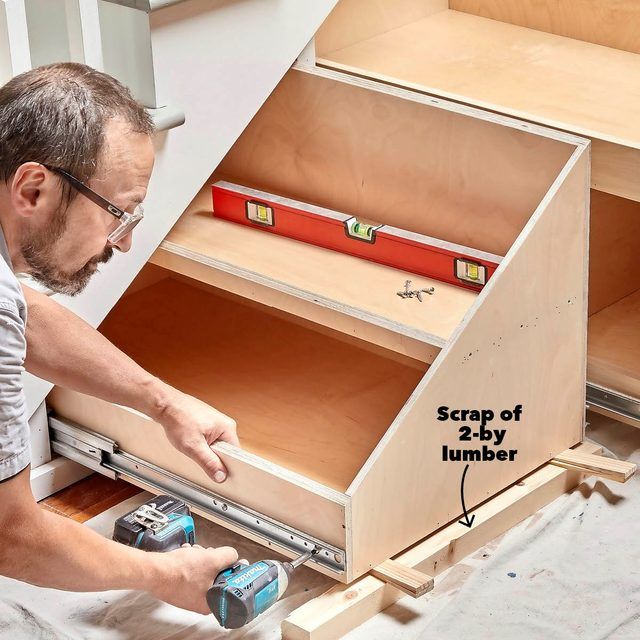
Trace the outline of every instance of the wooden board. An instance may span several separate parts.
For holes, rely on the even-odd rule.
[[[520,403],[524,408],[521,422],[499,423],[509,431],[503,447],[520,452],[513,462],[471,463],[465,498],[467,506],[476,505],[582,439],[584,420],[586,329],[586,263],[588,150],[580,147],[502,263],[501,268],[478,297],[475,306],[447,347],[445,347],[347,492],[352,498],[353,574],[354,578],[441,526],[461,516],[460,484],[464,463],[442,462],[442,446],[481,449],[482,443],[462,443],[458,440],[460,423],[438,422],[437,407],[511,409]]]
[[[319,64],[405,86],[575,132],[614,145],[605,147],[609,162],[594,160],[593,185],[604,191],[640,200],[640,189],[631,169],[640,165],[640,119],[636,110],[640,100],[640,56],[634,54],[449,9],[324,55],[318,60]],[[612,156],[614,165],[622,167],[622,171],[610,171]],[[594,156],[601,150],[596,146]]]
[[[625,483],[637,472],[637,465],[629,461],[621,460],[580,452],[571,449],[555,456],[551,462],[551,464],[565,468],[578,470],[582,472],[600,477],[620,483]]]
[[[595,189],[640,202],[640,182],[637,178],[640,173],[640,153],[637,148],[620,145],[602,140],[592,139],[592,155],[591,186]]]
[[[371,574],[383,581],[392,585],[401,591],[415,598],[422,596],[433,589],[434,583],[433,577],[418,571],[411,567],[392,559],[388,559],[371,570]]]
[[[327,52],[339,49],[427,16],[436,12],[446,10],[449,4],[448,0],[393,0],[392,5],[386,0],[341,0],[329,15],[315,36],[315,46],[317,55],[322,55]]]
[[[400,89],[315,68],[289,71],[218,168],[221,179],[420,233],[498,255],[505,254],[569,158],[574,147],[535,127]]]
[[[449,8],[492,19],[596,44],[636,53],[640,53],[640,32],[637,27],[640,22],[640,4],[635,0],[573,0],[566,2],[555,0],[449,0]]]
[[[593,315],[637,290],[639,286],[636,275],[638,260],[638,237],[640,237],[640,203],[616,196],[592,190],[591,195],[590,233],[589,244],[589,314]]]
[[[640,397],[640,289],[598,312],[589,318],[588,363],[587,379],[590,382],[636,398]]]
[[[256,284],[247,292],[247,297],[282,309],[391,348],[411,348],[410,355],[431,360],[440,349],[427,349],[420,341],[441,348],[477,297],[475,292],[358,258],[241,226],[212,217],[211,182],[207,182],[152,258],[153,263],[238,293],[243,292],[247,282]],[[436,293],[421,303],[416,300],[403,300],[397,296],[407,279],[420,288],[435,287]],[[409,339],[403,343],[398,336],[404,336]],[[355,332],[353,318],[359,322]],[[363,323],[373,326],[361,327]]]
[[[398,561],[424,572],[436,576],[463,559],[577,485],[585,477],[581,473],[546,465],[474,510],[474,526],[468,529],[456,521],[398,556]],[[392,586],[368,574],[351,585],[338,585],[294,611],[282,624],[282,640],[337,640],[376,614],[400,599],[404,594]],[[601,449],[592,443],[584,443],[577,449],[582,452],[593,453]]]

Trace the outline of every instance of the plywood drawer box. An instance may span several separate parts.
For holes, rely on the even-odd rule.
[[[508,429],[502,448],[516,451],[513,461],[471,462],[467,506],[479,504],[582,439],[584,419],[588,142],[576,137],[335,72],[317,69],[293,69],[287,74],[159,248],[134,290],[122,299],[100,328],[108,337],[152,372],[235,417],[243,449],[222,445],[218,448],[231,473],[224,485],[211,483],[194,463],[172,449],[159,426],[140,414],[59,388],[48,399],[57,414],[114,440],[120,449],[188,481],[215,500],[233,503],[297,536],[334,550],[340,566],[317,563],[311,565],[347,583],[461,514],[460,477],[466,463],[443,461],[443,446],[482,451],[483,441],[460,443],[460,423],[438,421],[438,407],[503,410],[522,405],[521,421],[494,425]],[[499,255],[500,265],[483,290],[474,291],[212,217],[210,184],[219,179]],[[436,291],[422,302],[397,296],[407,279],[417,288],[433,286]],[[293,549],[254,530],[250,536],[292,555]]]
[[[446,97],[586,136],[592,140],[590,273],[588,363],[588,400],[591,407],[640,427],[640,299],[636,277],[636,238],[640,230],[640,29],[640,3],[629,0],[577,0],[571,3],[543,0],[340,0],[315,37],[315,56],[318,65],[408,88],[420,93]]]

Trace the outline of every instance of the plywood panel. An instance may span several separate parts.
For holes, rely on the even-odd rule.
[[[640,203],[593,190],[591,190],[589,289],[589,315],[597,313],[609,305],[615,303],[636,290],[639,286],[637,275],[638,259],[638,239],[640,235]]]
[[[441,447],[481,449],[482,442],[460,443],[458,429],[463,423],[436,421],[438,407],[503,410],[522,404],[524,416],[520,422],[496,422],[508,430],[502,447],[519,451],[513,462],[471,462],[464,492],[468,509],[473,507],[582,439],[584,418],[586,329],[586,260],[588,155],[583,147],[576,152],[575,161],[563,173],[557,188],[537,211],[487,287],[482,291],[470,316],[436,360],[418,388],[348,491],[353,497],[353,572],[356,577],[385,558],[392,556],[439,527],[463,515],[459,491],[464,462],[443,462]]]
[[[640,181],[638,177],[640,173],[640,148],[630,147],[596,139],[592,139],[592,156],[591,185],[594,189],[640,202]]]
[[[640,58],[636,54],[603,47],[457,11],[445,11],[428,17],[326,55],[327,64],[404,85],[451,98],[636,149],[640,148],[640,119],[636,110],[640,100]]]
[[[555,34],[636,53],[640,53],[640,32],[637,27],[640,22],[640,4],[635,0],[573,0],[569,2],[561,0],[450,0],[448,5],[452,9]]]
[[[316,51],[318,55],[353,44],[357,42],[448,8],[448,0],[340,0],[317,32],[315,38]]]
[[[220,176],[229,181],[392,225],[503,256],[571,154],[570,145],[491,121],[491,116],[468,117],[462,107],[449,107],[435,99],[321,70],[306,72],[295,70],[288,73],[220,165]]]
[[[589,318],[588,381],[637,398],[640,397],[640,289],[593,315]]]

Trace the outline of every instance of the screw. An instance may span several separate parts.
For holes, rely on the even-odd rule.
[[[405,291],[396,292],[398,296],[405,299],[410,298],[417,297],[420,302],[423,302],[422,292],[432,296],[436,288],[432,287],[419,290],[410,290],[411,281],[406,279],[405,284]]]
[[[228,505],[225,503],[224,502],[221,506],[221,507],[223,511],[227,511],[228,509]]]

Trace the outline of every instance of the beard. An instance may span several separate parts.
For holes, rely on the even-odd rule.
[[[108,262],[113,254],[113,248],[106,246],[102,254],[92,258],[79,270],[69,273],[63,271],[56,265],[55,249],[67,226],[67,220],[66,211],[60,210],[53,216],[51,222],[43,229],[26,231],[23,235],[21,246],[22,255],[28,266],[30,276],[53,292],[71,296],[75,296],[85,289],[91,278],[97,270],[99,264]]]

